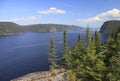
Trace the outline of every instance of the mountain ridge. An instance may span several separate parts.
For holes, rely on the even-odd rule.
[[[70,25],[58,24],[39,24],[25,25],[26,26],[19,25],[15,23],[11,22],[0,22],[0,35],[1,35],[16,34],[24,32],[53,32],[67,30],[79,29],[83,29],[83,27],[78,26],[74,25]]]

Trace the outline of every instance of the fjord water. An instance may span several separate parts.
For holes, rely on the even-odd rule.
[[[49,70],[48,69],[49,64],[48,61],[48,54],[49,42],[50,38],[53,38],[55,42],[57,50],[56,50],[59,57],[63,56],[62,55],[62,51],[63,37],[62,38],[63,32],[55,32],[51,33],[47,32],[46,33],[36,32],[28,32],[26,33],[19,34],[15,35],[5,36],[0,36],[0,81],[10,81],[10,80],[20,76],[24,75],[28,73],[39,71]],[[85,30],[71,30],[73,31],[68,31],[67,36],[68,34],[68,44],[71,49],[73,43],[76,42],[78,33],[80,33],[83,37],[85,34]],[[106,36],[102,35],[101,34],[102,41],[104,41],[106,40]],[[94,31],[94,30],[90,32],[93,33]]]

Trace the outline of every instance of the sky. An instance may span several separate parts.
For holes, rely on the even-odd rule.
[[[0,22],[8,21],[17,23],[18,24],[22,25],[39,24],[51,24],[49,23],[58,24],[74,25],[78,25],[84,27],[85,27],[88,25],[91,27],[101,27],[101,26],[105,21],[112,20],[120,20],[120,0],[0,0]]]

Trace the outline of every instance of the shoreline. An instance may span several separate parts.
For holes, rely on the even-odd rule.
[[[25,32],[21,32],[19,33],[14,33],[4,34],[0,34],[0,36],[7,36],[20,34],[24,33]]]

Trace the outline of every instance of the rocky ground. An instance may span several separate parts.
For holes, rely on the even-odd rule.
[[[65,72],[62,70],[58,70],[58,74],[55,76],[51,76],[51,72],[50,71],[36,72],[28,74],[18,78],[11,80],[12,81],[66,81],[66,79]]]

